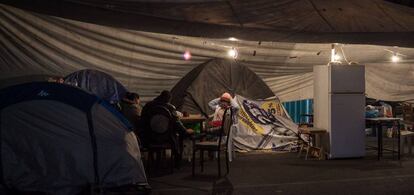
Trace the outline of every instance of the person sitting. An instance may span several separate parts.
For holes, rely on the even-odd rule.
[[[127,92],[124,98],[120,101],[121,112],[128,120],[130,122],[134,129],[134,131],[139,138],[141,133],[140,130],[140,123],[139,125],[141,113],[142,108],[140,104],[140,99],[139,94],[130,92]]]
[[[182,142],[178,139],[182,139],[183,137],[193,133],[193,130],[185,128],[181,121],[179,119],[176,108],[170,103],[171,99],[171,95],[170,92],[165,90],[161,92],[161,94],[153,100],[149,102],[144,106],[142,110],[141,121],[144,131],[144,142],[145,140],[144,147],[151,143],[156,144],[171,143],[172,147],[172,151],[175,156],[178,157],[177,161],[181,160]],[[154,134],[151,129],[151,113],[153,113],[154,109],[156,109],[160,106],[165,107],[170,113],[174,122],[174,126],[172,128],[173,132],[169,134]],[[154,136],[161,136],[159,137],[152,137]]]
[[[214,110],[213,118],[209,125],[214,128],[215,127],[221,127],[223,118],[223,115],[226,109],[231,107],[233,109],[233,113],[238,113],[236,112],[240,109],[237,103],[232,97],[229,93],[226,92],[221,95],[221,97],[211,100],[208,104],[212,110]],[[236,121],[233,120],[234,125]]]
[[[238,118],[238,112],[240,108],[236,101],[229,93],[225,92],[218,98],[211,100],[208,105],[211,109],[215,111],[213,115],[213,119],[212,120],[209,124],[210,127],[206,131],[212,134],[216,134],[221,129],[223,118],[224,113],[226,109],[230,108],[232,111],[232,125],[231,129],[232,129],[229,135],[229,141],[227,146],[228,148],[229,161],[232,161],[233,155],[233,145],[232,140],[234,135],[236,135]]]

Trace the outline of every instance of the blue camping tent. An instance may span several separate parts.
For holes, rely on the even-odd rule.
[[[104,101],[92,94],[73,86],[63,84],[42,82],[34,82],[13,86],[0,90],[0,158],[0,181],[6,188],[20,191],[41,192],[49,194],[77,194],[92,186],[100,188],[112,188],[126,185],[143,186],[147,185],[147,181],[136,136],[130,129],[128,123],[120,114]]]

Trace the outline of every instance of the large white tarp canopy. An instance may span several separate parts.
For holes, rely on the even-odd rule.
[[[390,100],[414,100],[414,47],[412,36],[414,31],[414,9],[381,1],[336,1],[338,7],[334,13],[326,13],[322,10],[332,10],[335,4],[325,1],[285,1],[289,6],[279,10],[274,17],[264,18],[255,23],[243,19],[242,26],[224,20],[220,22],[219,17],[211,22],[192,21],[187,18],[202,18],[201,16],[177,18],[172,15],[176,12],[158,9],[160,15],[150,16],[162,19],[151,21],[155,24],[165,22],[163,18],[168,18],[172,21],[194,22],[195,27],[185,29],[186,25],[176,26],[180,31],[161,26],[156,29],[147,29],[143,27],[147,22],[142,19],[143,25],[138,25],[143,16],[138,17],[126,26],[103,24],[102,20],[76,20],[32,12],[5,5],[0,5],[0,80],[18,76],[35,75],[65,75],[81,69],[97,69],[112,75],[130,90],[138,92],[146,102],[164,89],[171,89],[182,77],[196,66],[213,58],[227,58],[227,49],[236,48],[239,53],[237,60],[256,73],[282,101],[304,99],[313,97],[312,65],[328,64],[330,56],[331,43],[340,42],[337,46],[343,62],[355,62],[366,65],[366,77],[367,95],[372,98]],[[300,4],[294,2],[300,2],[313,9],[306,9],[297,16],[288,13],[293,13],[292,6]],[[398,64],[390,62],[391,53],[385,49],[405,54]],[[191,60],[184,60],[182,54],[188,50],[192,55]],[[341,8],[345,15],[334,15]],[[226,39],[232,35],[239,40],[233,41]],[[332,21],[332,17],[338,18],[339,24]],[[253,14],[254,10],[247,10],[243,13]],[[285,31],[281,30],[284,25],[291,28]],[[210,35],[207,26],[215,30]],[[179,11],[180,3],[173,3]],[[372,8],[366,6],[367,2],[371,2]],[[163,3],[152,3],[156,7]],[[286,18],[279,11],[286,12]],[[364,18],[355,17],[351,14],[357,15]],[[244,4],[240,9],[249,6]],[[139,13],[147,13],[138,9]],[[362,8],[367,10],[358,12]],[[215,3],[210,1],[202,3]]]

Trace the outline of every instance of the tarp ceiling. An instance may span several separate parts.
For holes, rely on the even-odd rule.
[[[120,0],[54,0],[44,1],[22,0],[6,0],[5,3],[37,12],[60,17],[110,26],[152,32],[201,37],[218,38],[237,37],[244,40],[263,41],[294,42],[311,43],[332,42],[410,46],[414,46],[414,40],[409,38],[413,36],[414,24],[414,17],[413,8],[399,5],[381,0],[277,0],[230,0],[226,1],[216,0]]]
[[[306,1],[258,1],[254,4],[248,4],[252,1],[199,1],[195,3],[159,3],[147,3],[139,1],[98,1],[63,1],[23,1],[17,0],[6,3],[36,11],[62,17],[56,17],[25,11],[4,5],[0,5],[0,65],[0,79],[16,76],[39,74],[65,75],[74,71],[87,68],[98,69],[112,75],[129,89],[137,92],[147,101],[164,89],[169,89],[194,67],[212,58],[226,58],[226,52],[230,47],[238,48],[239,54],[237,60],[258,74],[282,101],[312,98],[312,65],[327,64],[330,54],[330,42],[341,42],[338,48],[341,55],[345,54],[346,60],[360,63],[366,65],[367,95],[374,98],[390,100],[405,100],[414,99],[414,71],[413,67],[414,47],[413,31],[414,27],[414,9],[379,0],[335,1],[310,0]],[[389,60],[392,54],[384,49],[389,49],[405,55],[402,62],[393,65]],[[191,51],[192,57],[190,61],[183,60],[182,55],[185,50]],[[237,14],[241,23],[231,19],[235,12],[243,14]],[[229,3],[234,11],[228,12],[224,6]],[[238,42],[227,40],[229,36],[239,38]],[[209,14],[213,19],[202,21]],[[227,18],[219,14],[232,13]],[[211,12],[204,11],[211,7]],[[267,17],[260,17],[268,12]],[[367,45],[361,43],[379,44]]]

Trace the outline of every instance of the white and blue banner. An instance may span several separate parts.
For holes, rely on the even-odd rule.
[[[234,144],[237,150],[244,151],[267,149],[285,150],[289,150],[292,146],[296,146],[298,127],[291,119],[277,97],[271,98],[264,100],[251,100],[238,95],[237,95],[236,99],[239,105],[237,130],[234,135]]]

